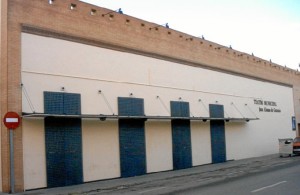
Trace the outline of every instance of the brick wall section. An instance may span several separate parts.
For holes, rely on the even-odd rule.
[[[20,82],[21,84],[21,46],[20,48],[21,42],[21,34],[20,36],[21,27],[19,23],[10,21],[8,25],[8,80],[7,84],[8,90],[8,101],[7,103],[9,111],[15,111],[21,115],[22,109],[22,105],[21,96],[22,98]],[[14,155],[15,183],[15,191],[23,191],[23,153],[22,130],[23,129],[19,128],[14,131],[14,151],[15,157]],[[14,12],[9,9],[9,18],[11,13]]]
[[[184,33],[162,27],[149,29],[157,25],[153,23],[144,21],[124,14],[113,13],[103,16],[101,15],[112,11],[107,9],[102,8],[83,3],[76,0],[55,0],[51,6],[48,0],[32,0],[28,1],[20,0],[9,0],[8,19],[8,34],[6,31],[6,19],[4,19],[6,12],[1,11],[1,108],[1,119],[8,109],[21,113],[21,90],[20,86],[21,44],[20,35],[21,37],[22,26],[38,30],[67,39],[71,39],[80,42],[87,42],[105,47],[111,47],[116,49],[128,51],[158,58],[170,60],[188,65],[209,68],[247,76],[255,78],[283,84],[292,85],[294,90],[294,101],[297,121],[300,121],[300,73],[269,62],[265,60],[219,45],[215,43],[197,38]],[[16,191],[23,191],[22,138],[22,131],[20,127],[15,134],[15,143]],[[8,134],[6,129],[3,125],[1,126],[3,191],[8,192],[9,188]],[[71,3],[76,4],[76,8],[72,11],[70,8]],[[90,14],[91,9],[97,10],[94,16]],[[8,0],[1,0],[2,6]]]
[[[0,68],[0,74],[1,74],[0,78],[1,82],[0,83],[1,87],[0,91],[1,111],[0,115],[2,119],[7,111],[7,56],[7,4],[7,0],[2,0],[4,1],[1,1],[1,32],[0,30],[1,35],[0,40],[1,38],[1,44],[0,46],[1,50],[0,55],[1,59]],[[8,188],[7,188],[9,185],[8,181],[10,180],[4,178],[9,178],[9,163],[8,136],[8,132],[6,128],[2,122],[1,123],[1,157],[2,163],[1,161],[2,181],[2,190],[8,192]]]
[[[291,75],[295,75],[296,72],[287,71],[282,67],[275,64],[271,64],[267,61],[245,54],[241,52],[225,48],[218,49],[219,45],[215,43],[199,39],[183,33],[162,27],[150,30],[149,29],[157,24],[150,23],[125,15],[113,13],[114,17],[111,20],[109,14],[102,18],[102,14],[111,11],[72,0],[66,1],[54,1],[54,5],[49,5],[47,0],[34,0],[25,3],[20,0],[14,0],[15,4],[15,17],[19,18],[24,25],[33,26],[37,28],[43,29],[63,34],[91,40],[132,49],[146,53],[155,54],[197,64],[200,66],[207,66],[244,74],[251,76],[288,84],[292,84],[291,79]],[[70,10],[69,6],[71,2],[77,5],[75,10]],[[89,15],[92,8],[98,10],[95,16]],[[142,22],[145,26],[141,26]]]

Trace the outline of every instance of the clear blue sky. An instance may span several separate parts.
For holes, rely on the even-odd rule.
[[[151,22],[162,24],[168,23],[170,28],[198,37],[203,36],[208,40],[227,46],[231,45],[233,49],[248,53],[267,60],[271,59],[275,63],[295,69],[299,69],[300,59],[300,0],[183,0],[153,0],[149,1],[135,0],[81,0],[83,1],[113,10],[121,8],[125,14]]]

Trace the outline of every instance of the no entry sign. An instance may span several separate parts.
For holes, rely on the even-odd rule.
[[[14,169],[14,145],[13,140],[14,142],[14,135],[13,137],[14,132],[13,130],[17,128],[20,124],[20,116],[15,112],[7,112],[4,117],[3,121],[5,125],[9,130],[10,146],[10,183],[11,193],[14,193],[15,180]]]
[[[3,121],[5,126],[9,129],[16,129],[20,124],[20,116],[15,112],[7,112],[4,117]]]

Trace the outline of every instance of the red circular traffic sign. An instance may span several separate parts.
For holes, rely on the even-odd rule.
[[[20,124],[20,116],[15,112],[7,112],[4,117],[3,121],[5,126],[10,129],[16,129]]]

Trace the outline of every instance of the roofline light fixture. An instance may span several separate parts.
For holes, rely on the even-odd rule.
[[[164,23],[166,24],[159,25],[153,26],[155,27],[150,27],[149,30],[155,29],[157,30],[159,29],[157,28],[162,26],[166,28],[170,28],[169,27],[168,23]]]
[[[123,14],[123,12],[121,8],[118,9],[113,11],[111,11],[107,13],[101,15],[104,17],[105,15],[109,15],[108,14],[116,12],[120,14]]]

